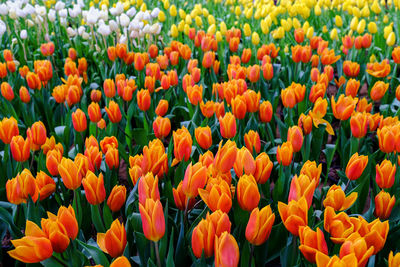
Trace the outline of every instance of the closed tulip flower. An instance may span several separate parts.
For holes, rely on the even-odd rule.
[[[40,90],[42,85],[42,84],[38,75],[34,73],[29,71],[26,76],[26,80],[29,88],[33,89],[34,90]]]
[[[202,189],[206,185],[207,179],[207,170],[205,166],[204,166],[199,162],[194,165],[190,163],[186,170],[185,175],[183,180],[182,189],[186,196],[191,198],[196,197],[199,193],[198,194],[198,189]]]
[[[288,129],[288,141],[292,144],[293,152],[297,152],[300,151],[303,143],[303,134],[301,128],[297,126],[293,126]]]
[[[147,90],[141,89],[143,90],[139,90],[137,94],[137,101],[139,109],[143,111],[147,111],[150,107],[151,100],[149,91]]]
[[[124,225],[120,223],[117,218],[111,225],[110,229],[105,233],[97,233],[97,243],[101,250],[109,254],[113,258],[121,256],[124,252],[127,241],[126,233]]]
[[[362,237],[357,233],[352,233],[354,234],[350,235],[342,245],[340,249],[340,257],[342,258],[347,255],[354,253],[358,260],[358,266],[365,266],[368,261],[369,257],[372,256],[373,252],[374,252],[374,248],[367,245],[367,243],[363,237]]]
[[[319,227],[315,232],[308,226],[302,226],[299,228],[299,232],[300,244],[299,249],[307,260],[312,263],[316,263],[316,255],[318,252],[323,254],[328,255],[328,248],[325,240],[324,235]]]
[[[254,173],[254,177],[256,180],[258,184],[263,184],[267,182],[270,176],[273,166],[273,164],[266,153],[264,152],[263,152],[257,156],[256,161],[256,168]]]
[[[10,146],[11,153],[14,160],[18,162],[24,162],[28,160],[30,156],[30,149],[32,142],[30,138],[28,137],[24,140],[23,136],[18,135],[17,136],[13,136],[11,139]]]
[[[296,96],[294,91],[292,88],[288,87],[288,88],[282,90],[281,93],[282,104],[287,108],[293,108],[296,104]]]
[[[382,126],[384,127],[378,129],[377,132],[378,139],[379,143],[379,147],[382,152],[386,153],[390,153],[394,151],[395,147],[395,134],[392,128],[388,126]]]
[[[256,181],[252,175],[244,175],[239,178],[239,181],[237,185],[237,196],[238,202],[240,206],[243,210],[250,211],[257,207],[260,200],[260,195]]]
[[[31,99],[29,92],[27,88],[23,86],[21,86],[19,91],[19,95],[22,102],[25,103],[29,103]]]
[[[293,156],[293,147],[291,143],[291,142],[287,141],[289,142],[285,142],[280,146],[278,146],[276,155],[278,163],[283,165],[284,166],[289,166],[291,163]]]
[[[80,132],[82,132],[86,130],[87,126],[87,121],[85,113],[80,109],[77,109],[76,111],[72,113],[72,120],[75,131]]]
[[[265,63],[262,67],[263,76],[265,80],[270,80],[272,79],[274,75],[273,70],[273,65],[269,63]]]
[[[240,120],[244,119],[246,114],[247,109],[245,97],[241,95],[237,95],[236,97],[231,100],[232,111],[235,118],[239,119]]]
[[[236,174],[240,178],[243,174],[252,175],[254,174],[256,167],[256,163],[253,157],[251,152],[245,147],[243,147],[237,151],[237,155],[236,160],[233,166]]]
[[[11,244],[12,243],[16,249],[8,251],[8,254],[13,258],[17,260],[21,261],[25,263],[37,263],[47,259],[51,257],[53,253],[52,245],[50,241],[39,227],[33,222],[28,220],[26,223],[25,233],[25,237],[21,238],[22,239],[11,240]]]
[[[204,127],[197,127],[195,130],[195,137],[197,142],[200,146],[202,148],[206,150],[207,149],[211,147],[212,143],[212,139],[211,128],[208,126]]]
[[[10,144],[13,137],[19,135],[19,131],[18,124],[17,120],[13,117],[8,118],[4,117],[0,122],[0,138],[4,144]]]
[[[118,123],[121,121],[122,117],[122,116],[119,105],[115,102],[114,101],[110,101],[108,107],[105,107],[105,109],[109,118],[112,123]]]
[[[24,169],[21,173],[18,173],[16,177],[12,179],[7,181],[6,188],[7,198],[9,202],[17,205],[21,203],[25,203],[30,196],[35,203],[38,198],[38,187],[35,179],[32,174],[28,169]]]
[[[238,245],[235,239],[232,235],[227,232],[223,232],[220,237],[215,238],[214,252],[215,256],[215,267],[223,267],[221,266],[231,267],[238,266],[240,254]]]
[[[307,160],[303,165],[300,171],[300,174],[304,174],[308,176],[310,178],[316,181],[316,185],[318,188],[321,173],[322,171],[322,164],[317,165],[315,161],[311,161]]]
[[[178,163],[183,160],[188,161],[190,157],[192,149],[192,142],[193,144],[192,138],[189,132],[184,125],[182,128],[177,130],[173,132],[174,150],[174,155],[175,157],[173,161],[172,166],[176,165]]]
[[[347,198],[345,194],[341,187],[337,185],[332,185],[328,191],[328,192],[322,204],[326,207],[330,206],[331,207],[336,211],[342,211],[347,209],[351,207],[357,199],[358,193],[354,192],[347,196]]]
[[[229,140],[225,143],[226,144],[222,146],[222,141],[220,142],[217,154],[216,155],[214,161],[214,168],[215,168],[221,173],[225,173],[231,170],[236,160],[237,154],[237,150],[236,143],[233,141]]]
[[[126,187],[122,185],[117,185],[115,186],[114,186],[107,200],[107,205],[113,213],[114,212],[118,212],[124,204],[126,200]]]
[[[167,100],[161,99],[156,108],[155,113],[159,116],[163,116],[167,113],[168,109],[168,107],[169,105]]]
[[[156,242],[164,236],[165,232],[165,220],[164,215],[163,208],[159,200],[154,201],[153,199],[146,199],[145,205],[139,204],[139,208],[141,216],[143,229],[144,234],[146,238],[152,241]]]
[[[288,200],[289,203],[292,200],[298,200],[302,197],[305,197],[307,201],[309,207],[311,206],[314,192],[316,187],[316,181],[304,174],[302,174],[299,176],[296,175],[292,178],[291,182]]]
[[[109,169],[118,168],[119,166],[119,152],[117,148],[109,148],[105,154],[105,161]]]
[[[12,88],[8,82],[5,82],[1,83],[1,93],[4,98],[9,101],[12,101],[14,98],[14,92]]]
[[[358,153],[356,153],[352,155],[352,156],[349,160],[346,167],[346,176],[351,180],[355,180],[359,178],[362,174],[368,163],[368,156],[358,155]]]
[[[115,84],[113,79],[106,79],[103,84],[103,88],[105,96],[109,98],[113,98],[115,96],[116,92]]]
[[[92,172],[88,171],[85,178],[83,178],[82,183],[84,188],[87,201],[92,205],[96,205],[100,204],[105,200],[106,194],[104,184],[103,174],[101,172],[98,177]]]
[[[386,93],[389,87],[389,83],[385,83],[382,81],[377,81],[373,86],[370,93],[371,98],[373,101],[377,101],[381,100]]]
[[[173,195],[175,204],[177,208],[183,211],[186,209],[186,206],[188,202],[188,205],[187,209],[190,210],[194,205],[196,201],[196,199],[194,198],[188,198],[185,194],[182,189],[182,180],[177,187],[176,190],[174,187],[173,190]],[[189,204],[188,201],[188,199],[189,200]]]
[[[278,202],[278,210],[282,220],[287,230],[293,234],[293,235],[298,236],[299,234],[299,226],[307,226],[308,222],[308,206],[307,201],[305,197],[301,197],[299,201],[293,200],[286,204],[282,202]]]
[[[347,60],[343,62],[343,72],[344,72],[346,76],[351,77],[357,77],[360,71],[360,66],[357,62],[347,61]]]
[[[74,240],[77,236],[79,230],[78,225],[75,214],[75,212],[71,205],[69,205],[68,208],[64,206],[61,206],[58,211],[57,216],[57,220],[59,220],[64,226],[67,232],[68,237]]]
[[[353,112],[358,99],[350,96],[346,96],[342,95],[340,95],[338,100],[337,103],[332,95],[331,101],[332,109],[335,118],[342,120],[346,120],[350,117]]]
[[[139,202],[143,205],[145,205],[146,199],[151,199],[155,200],[155,201],[160,199],[160,195],[158,187],[158,177],[156,176],[154,177],[152,173],[147,173],[146,175],[141,177],[139,181],[138,190],[139,198]]]
[[[67,232],[63,224],[55,218],[51,218],[47,219],[42,218],[41,222],[41,226],[45,234],[50,241],[52,245],[53,250],[58,253],[60,253],[64,252],[67,248],[70,242]]]
[[[203,253],[206,258],[213,256],[214,250],[215,230],[213,222],[210,220],[202,219],[194,229],[193,229],[191,242],[193,254],[199,259]]]
[[[102,117],[100,107],[98,103],[94,102],[92,102],[88,107],[88,112],[89,118],[91,122],[96,123],[100,121]]]
[[[360,83],[360,82],[354,79],[349,79],[347,82],[346,88],[345,91],[346,96],[352,96],[354,98],[356,97],[359,89]]]
[[[226,139],[233,138],[236,134],[236,120],[233,114],[229,112],[227,112],[223,117],[219,117],[220,128],[221,136],[224,138],[228,138]]]
[[[216,236],[220,236],[223,232],[227,232],[230,233],[231,229],[231,222],[230,222],[228,214],[221,211],[221,210],[217,210],[211,214],[207,213],[206,220],[210,221],[214,225],[215,233]]]
[[[245,235],[247,240],[252,244],[257,246],[263,244],[268,238],[271,232],[272,227],[274,223],[275,218],[275,214],[273,214],[269,204],[260,210],[256,208],[251,212],[249,220],[246,229]]]
[[[366,112],[356,112],[351,116],[350,123],[352,135],[357,138],[361,138],[365,136],[367,132],[368,128],[368,124],[369,118]]]
[[[396,165],[392,164],[390,161],[385,159],[381,163],[376,165],[376,181],[379,187],[382,188],[390,188],[393,186],[395,179],[396,169]]]
[[[270,122],[272,118],[273,112],[272,104],[268,101],[264,101],[260,104],[259,111],[259,116],[261,121],[265,123],[266,123]]]
[[[43,145],[46,141],[46,135],[47,135],[45,126],[44,126],[43,122],[39,121],[34,123],[33,123],[31,127],[30,128],[32,135],[32,143],[39,146]]]
[[[5,63],[0,62],[0,78],[5,78],[7,75],[7,64]]]
[[[166,118],[158,116],[154,121],[153,124],[153,130],[156,137],[157,138],[162,139],[168,136],[171,130],[171,123],[169,118],[165,117]]]
[[[58,166],[58,170],[61,177],[66,188],[71,189],[69,190],[74,190],[80,187],[82,179],[82,176],[74,162],[70,159],[64,158],[62,158],[61,162]]]
[[[36,183],[38,187],[40,200],[41,201],[47,198],[53,193],[54,193],[56,189],[56,185],[54,180],[44,172],[42,171],[41,171],[37,173],[36,179]]]
[[[255,131],[251,130],[249,132],[244,135],[244,139],[246,147],[252,154],[254,150],[257,153],[255,154],[259,154],[261,149],[261,143],[259,134]]]
[[[392,196],[388,193],[382,190],[382,191],[378,193],[375,197],[375,208],[374,213],[375,217],[377,217],[382,220],[387,220],[390,216],[393,208],[395,204],[396,200],[394,195]]]

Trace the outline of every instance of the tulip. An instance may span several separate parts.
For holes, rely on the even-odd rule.
[[[252,154],[254,150],[258,155],[260,153],[261,147],[261,143],[259,134],[255,131],[251,130],[249,132],[244,135],[244,139],[246,147]]]
[[[351,180],[357,180],[362,174],[368,163],[368,156],[358,155],[358,153],[356,153],[352,155],[352,156],[349,160],[346,167],[346,176]]]
[[[342,258],[347,255],[354,253],[358,260],[358,266],[365,266],[370,256],[372,256],[373,252],[374,252],[374,248],[367,245],[367,243],[363,237],[362,237],[357,233],[352,233],[354,234],[350,235],[342,245],[340,249],[340,257]]]
[[[293,152],[297,152],[300,151],[303,143],[303,134],[301,128],[297,126],[293,126],[288,129],[288,135],[287,133],[288,139],[288,141],[292,144]]]
[[[0,78],[5,78],[7,75],[7,70],[6,63],[1,63],[0,61]]]
[[[317,84],[313,85],[310,92],[309,99],[312,103],[314,103],[318,100],[316,99],[323,98],[325,95],[326,91],[326,87],[324,83],[322,83],[318,82]]]
[[[49,197],[56,189],[56,185],[54,180],[44,172],[42,171],[41,171],[37,173],[36,179],[36,183],[38,187],[39,192],[40,200],[43,200]]]
[[[69,190],[74,190],[80,187],[82,179],[82,176],[79,169],[71,159],[63,158],[58,166],[58,171],[61,177],[66,188],[71,189]]]
[[[142,89],[137,92],[137,102],[139,109],[143,111],[147,111],[150,108],[151,100],[149,91],[147,90]]]
[[[121,256],[124,252],[127,241],[126,233],[124,225],[120,223],[117,218],[111,225],[110,229],[105,233],[97,233],[97,243],[101,250],[109,254],[113,258]]]
[[[172,166],[176,165],[178,163],[183,160],[188,161],[191,154],[192,147],[192,143],[193,143],[191,135],[184,125],[182,128],[177,130],[173,132],[174,150],[174,154],[175,158],[173,161]]]
[[[247,240],[252,244],[257,246],[263,244],[268,238],[271,232],[272,227],[274,223],[275,218],[275,214],[273,214],[269,204],[260,210],[256,208],[251,212],[249,220],[246,229],[245,235]]]
[[[380,63],[376,62],[367,64],[367,73],[373,76],[379,78],[383,78],[390,74],[391,68],[391,67],[388,61],[389,60],[384,60]]]
[[[326,207],[330,206],[330,207],[334,208],[335,211],[342,211],[347,209],[351,207],[357,199],[358,193],[356,192],[351,193],[347,198],[344,192],[339,185],[332,185],[328,191],[324,201],[323,200],[323,205]]]
[[[195,130],[195,136],[196,140],[200,147],[206,150],[206,149],[210,148],[212,144],[212,141],[211,128],[208,126],[204,127],[197,127]]]
[[[186,206],[188,202],[188,206],[187,209],[190,210],[194,205],[196,201],[196,199],[194,198],[188,198],[184,193],[182,189],[182,180],[177,187],[176,190],[174,187],[173,190],[173,195],[175,204],[177,208],[183,211],[186,209]]]
[[[115,102],[114,101],[110,101],[108,107],[105,107],[105,109],[109,118],[112,123],[118,123],[121,121],[122,117],[122,116],[119,105]]]
[[[76,111],[72,113],[72,120],[75,131],[79,132],[83,132],[86,130],[87,126],[87,122],[85,113],[80,109],[77,109]]]
[[[247,108],[246,104],[245,97],[240,95],[237,95],[236,97],[231,100],[232,112],[235,118],[236,118],[240,120],[244,119],[246,114]]]
[[[257,207],[260,200],[260,195],[256,181],[252,175],[244,175],[239,178],[239,181],[237,185],[237,196],[238,202],[240,206],[243,210],[250,211]]]
[[[7,251],[11,257],[17,260],[21,261],[25,263],[37,263],[41,261],[45,260],[51,257],[53,253],[52,245],[50,241],[43,232],[37,225],[32,222],[28,220],[26,224],[25,234],[26,236],[20,239],[12,240],[11,241],[15,248],[14,250]]]
[[[10,144],[13,137],[19,135],[19,131],[18,124],[17,120],[13,117],[8,118],[4,117],[0,122],[0,138],[4,144]]]
[[[349,96],[340,95],[338,100],[336,103],[332,95],[331,101],[332,109],[335,118],[342,120],[346,120],[350,117],[353,112],[358,99],[356,98],[353,99],[353,97]]]
[[[339,244],[343,243],[347,238],[349,236],[355,231],[355,224],[357,220],[356,218],[350,218],[345,212],[341,212],[336,214],[333,207],[327,206],[324,213],[324,229],[331,234],[331,239],[334,243]]]
[[[385,188],[390,188],[393,186],[395,179],[396,169],[396,165],[392,164],[390,161],[385,159],[381,163],[376,165],[376,182],[380,188],[384,189]]]
[[[4,98],[9,101],[12,101],[14,98],[14,92],[12,88],[9,83],[5,82],[4,82],[2,83],[1,84],[1,93]]]
[[[165,232],[165,220],[164,215],[163,208],[159,200],[154,201],[153,199],[146,199],[145,205],[139,204],[139,208],[141,216],[143,229],[144,234],[146,238],[152,241],[156,242],[164,236]]]
[[[356,97],[359,89],[360,83],[359,81],[353,79],[349,79],[347,82],[346,88],[345,91],[346,96],[352,96],[354,98]]]
[[[263,76],[265,80],[270,80],[272,79],[274,74],[273,71],[273,65],[269,63],[265,63],[262,67]]]
[[[78,224],[76,219],[75,212],[71,205],[69,205],[68,208],[63,206],[60,207],[57,214],[57,220],[59,220],[63,225],[66,229],[68,237],[74,240],[77,236],[78,232]]]
[[[391,251],[388,258],[388,267],[395,267],[400,265],[400,253],[396,253],[394,256],[393,251]]]
[[[103,152],[99,151],[99,148],[95,146],[89,146],[91,147],[87,147],[85,151],[85,156],[88,158],[89,162],[89,168],[94,172],[97,168],[97,170],[101,168],[100,167],[102,160],[102,153]]]
[[[60,253],[64,252],[67,248],[70,242],[70,240],[67,234],[67,232],[64,226],[60,221],[51,219],[52,218],[46,219],[42,218],[41,223],[41,224],[43,231],[47,237],[50,241],[53,249],[55,252]]]
[[[358,266],[358,260],[354,253],[349,254],[341,258],[335,255],[331,258],[327,255],[318,251],[317,252],[315,258],[316,258],[316,262],[317,266],[324,266],[328,267],[339,266]]]
[[[288,87],[288,88],[282,90],[281,93],[282,104],[287,108],[293,108],[296,104],[296,96],[294,91],[292,88]]]
[[[105,154],[105,161],[109,169],[118,168],[120,164],[119,163],[119,152],[117,148],[109,148]]]
[[[163,99],[161,99],[156,108],[155,113],[159,116],[163,116],[167,113],[168,109],[168,101]]]
[[[255,171],[256,167],[256,163],[251,153],[246,147],[243,147],[237,151],[237,155],[236,160],[233,167],[234,167],[235,172],[238,177],[241,177],[244,173],[248,175],[253,175]]]
[[[228,112],[222,117],[219,117],[220,128],[221,136],[224,138],[228,138],[226,139],[233,138],[236,134],[236,120],[232,113]]]
[[[347,61],[347,60],[343,62],[343,70],[346,76],[351,77],[357,77],[360,71],[360,66],[357,62]]]
[[[126,187],[122,185],[118,185],[114,186],[109,196],[107,201],[107,205],[113,213],[114,212],[118,212],[124,204],[126,199]]]
[[[389,87],[389,83],[385,83],[382,81],[377,81],[373,86],[370,92],[371,99],[374,101],[378,101],[382,99]]]
[[[286,142],[285,142],[280,146],[278,146],[276,155],[278,163],[283,165],[284,166],[289,166],[291,163],[293,156],[293,147],[290,141]]]
[[[323,233],[319,227],[315,232],[310,227],[306,226],[301,226],[299,229],[300,244],[299,248],[302,253],[307,260],[312,263],[316,263],[316,257],[317,253],[322,253],[328,256],[328,250],[326,242]]]
[[[301,197],[298,201],[294,200],[290,201],[287,205],[282,202],[278,202],[278,210],[282,220],[287,230],[293,234],[293,235],[298,236],[299,234],[299,227],[308,225],[308,208],[307,201],[305,197]]]
[[[309,207],[311,206],[312,202],[313,195],[316,187],[316,181],[304,174],[301,174],[299,177],[296,175],[293,177],[291,182],[289,194],[288,201],[294,200],[298,201],[301,197],[305,197],[307,201]]]
[[[109,98],[113,98],[114,97],[116,93],[115,84],[113,79],[106,79],[103,84],[103,88],[105,96]]]
[[[214,248],[215,230],[213,222],[209,220],[202,219],[194,229],[193,229],[191,242],[193,254],[198,258],[202,257],[203,252],[205,257],[211,257],[214,252]]]
[[[140,163],[141,168],[143,173],[151,172],[155,175],[162,177],[164,173],[168,172],[168,163],[167,154],[165,153],[165,149],[162,143],[159,139],[155,139],[149,143],[149,146],[145,146],[143,150],[143,159]]]
[[[34,123],[33,123],[30,129],[32,134],[32,143],[39,146],[43,145],[46,141],[46,129],[43,123],[44,122],[39,121]]]
[[[350,123],[352,135],[357,138],[361,138],[365,136],[367,132],[368,126],[368,122],[369,118],[367,114],[368,113],[362,112],[364,113],[358,112],[357,113],[353,113],[352,117],[351,115]]]
[[[225,173],[232,169],[233,166],[236,160],[237,154],[237,150],[236,143],[233,141],[229,140],[224,144],[226,145],[222,146],[222,141],[220,142],[217,154],[216,154],[213,165],[214,165],[215,169],[219,171],[221,173]]]
[[[374,249],[373,255],[374,253],[374,255],[378,253],[384,246],[388,235],[389,229],[389,221],[387,220],[383,222],[382,222],[378,219],[375,220],[369,223],[362,217],[360,215],[358,218],[359,220],[361,225],[359,230],[358,231],[361,236],[364,237],[368,247],[373,247]]]
[[[145,205],[146,199],[152,199],[155,201],[160,199],[160,195],[158,187],[158,177],[156,176],[154,177],[152,173],[147,173],[146,175],[141,177],[139,181],[138,189],[139,197],[139,202],[143,205]]]
[[[375,206],[374,215],[382,220],[385,220],[389,218],[392,210],[395,204],[396,200],[394,195],[392,196],[388,193],[382,190],[382,191],[378,193],[375,197]]]
[[[170,119],[166,117],[164,118],[159,116],[154,120],[153,125],[153,130],[156,137],[157,138],[162,139],[168,136],[171,130],[171,126]]]
[[[215,260],[215,267],[230,266],[238,266],[239,262],[239,258],[240,256],[238,244],[233,236],[227,232],[223,232],[220,237],[216,237],[215,240],[214,248]]]
[[[89,171],[88,171],[85,178],[83,178],[82,182],[87,200],[91,205],[96,205],[100,204],[105,200],[106,194],[104,184],[103,174],[101,172],[97,178],[93,172]]]
[[[26,76],[26,80],[29,88],[39,90],[41,89],[42,84],[38,75],[34,73],[29,71]]]
[[[202,62],[202,66],[207,69],[212,67],[214,63],[215,59],[215,53],[211,51],[209,51],[204,54]]]
[[[192,163],[189,164],[185,172],[185,176],[184,177],[182,186],[182,190],[185,194],[187,197],[192,198],[196,197],[199,193],[198,194],[198,189],[203,189],[207,181],[207,170],[205,166],[204,166],[199,162],[192,166]]]
[[[11,153],[14,160],[18,162],[24,162],[28,160],[30,155],[30,149],[32,142],[30,138],[28,137],[24,140],[22,136],[18,135],[11,137],[10,147]]]
[[[392,129],[392,128],[387,126],[383,126],[383,127],[378,129],[377,132],[378,139],[379,143],[379,147],[382,152],[386,153],[390,153],[394,151],[395,147],[395,133]]]
[[[25,203],[30,196],[35,203],[38,198],[38,187],[35,179],[31,173],[28,169],[24,169],[21,173],[18,173],[16,177],[12,179],[7,181],[6,186],[6,190],[7,198],[9,202],[17,205],[21,203]]]
[[[100,107],[98,103],[94,102],[92,102],[88,107],[88,112],[89,118],[91,122],[96,123],[100,121],[102,117]]]
[[[122,267],[120,266],[127,267],[131,267],[131,265],[128,259],[124,256],[121,256],[115,259],[114,260],[110,265],[110,267]]]
[[[103,153],[107,153],[109,149],[114,148],[118,149],[118,141],[116,137],[114,136],[110,136],[112,137],[104,137],[100,142],[100,146]],[[98,144],[96,144],[97,140],[97,139],[94,138],[94,140],[92,142],[93,145],[98,147]]]

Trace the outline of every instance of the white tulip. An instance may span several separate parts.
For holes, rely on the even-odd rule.
[[[150,33],[150,25],[148,24],[146,24],[143,28],[142,30],[145,34]]]
[[[20,37],[23,41],[24,40],[27,38],[27,32],[25,29],[21,31],[20,33]]]
[[[59,11],[65,8],[65,3],[61,1],[58,1],[55,6],[55,8],[58,12]]]
[[[56,11],[54,9],[50,9],[48,13],[48,18],[50,22],[54,22],[56,19]]]
[[[156,35],[160,34],[161,29],[161,25],[158,23],[156,23],[151,26],[151,30],[150,30],[153,35]]]
[[[18,18],[17,15],[16,10],[17,9],[13,8],[9,10],[9,17],[14,20]]]
[[[27,15],[26,11],[25,13],[23,9],[16,9],[16,16],[20,18],[25,18]]]
[[[135,19],[140,21],[143,20],[143,15],[144,15],[142,11],[140,11],[136,14]]]
[[[89,33],[85,32],[83,32],[82,37],[83,39],[88,40],[89,40],[90,36]]]
[[[99,10],[92,7],[91,7],[87,14],[87,24],[92,25],[96,24],[97,20],[98,21],[100,14]]]
[[[133,17],[136,13],[136,11],[135,7],[131,7],[126,13],[129,17]]]
[[[67,33],[70,38],[75,37],[77,33],[78,32],[74,29],[70,27],[67,28]]]
[[[103,23],[104,24],[101,24],[99,28],[97,30],[101,35],[106,36],[107,36],[111,34],[111,30],[109,26]]]
[[[60,24],[65,27],[68,26],[68,23],[66,18],[62,18],[61,16],[60,20]]]
[[[100,13],[100,18],[105,21],[108,21],[108,10],[101,10]]]
[[[78,5],[74,5],[72,9],[69,9],[69,15],[73,18],[77,17],[78,15],[82,13],[81,7]]]
[[[18,42],[17,38],[13,38],[12,41],[12,46],[16,45]]]
[[[133,39],[140,37],[139,36],[139,35],[138,31],[133,31],[130,33],[130,37]]]
[[[42,16],[42,17],[46,15],[46,8],[43,6],[35,5],[35,11],[37,15]]]
[[[68,14],[67,9],[63,9],[58,12],[60,17],[63,18],[67,18]]]
[[[78,29],[78,33],[81,37],[84,31],[85,31],[85,27],[84,26],[80,26]]]
[[[126,36],[125,35],[121,35],[119,41],[119,43],[123,44],[127,44],[127,40],[128,41]]]
[[[82,8],[86,7],[85,6],[85,4],[83,0],[77,0],[77,4]]]
[[[0,21],[0,37],[3,36],[3,35],[6,31],[6,27],[5,23],[1,20]]]
[[[153,19],[158,17],[158,15],[160,11],[160,10],[157,6],[156,8],[152,10],[151,15],[151,16]]]
[[[28,4],[23,8],[23,9],[26,14],[33,15],[31,14],[35,13],[35,9],[32,5]]]
[[[9,11],[9,7],[4,3],[2,4],[0,4],[0,15],[7,15]]]
[[[35,25],[33,21],[29,19],[28,19],[25,21],[28,27],[29,28],[33,27]]]
[[[147,9],[143,14],[143,20],[151,20],[151,16],[149,11]]]
[[[129,25],[130,21],[129,17],[125,14],[123,14],[119,17],[120,21],[120,25],[123,27],[127,27]]]
[[[112,20],[109,21],[110,30],[115,32],[116,30],[117,32],[118,27],[118,23],[117,25],[116,21]]]

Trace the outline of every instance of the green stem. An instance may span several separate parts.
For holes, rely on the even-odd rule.
[[[157,266],[159,267],[163,266],[161,264],[160,256],[159,253],[158,242],[154,242],[154,246],[157,262]]]

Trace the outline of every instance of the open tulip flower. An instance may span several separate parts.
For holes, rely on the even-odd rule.
[[[0,223],[3,266],[14,266],[31,263],[46,266],[284,266],[399,266],[400,132],[400,63],[399,0],[342,1],[252,1],[104,0],[39,0],[0,1]]]

